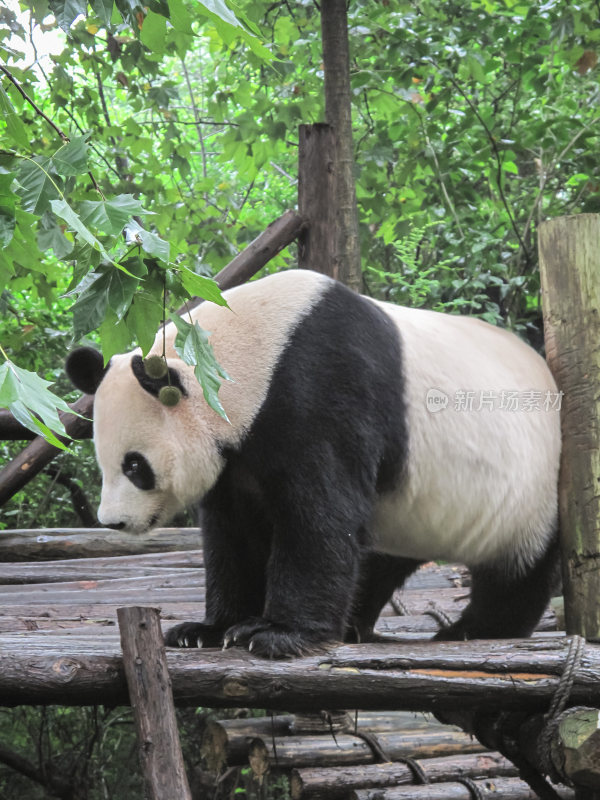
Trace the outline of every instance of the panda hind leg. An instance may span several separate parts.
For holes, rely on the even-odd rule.
[[[457,621],[449,627],[442,629],[434,638],[439,641],[448,640],[518,638],[529,637],[536,627],[560,581],[560,564],[558,539],[556,535],[549,544],[545,553],[535,564],[515,575],[507,574],[506,565],[489,565],[476,567],[471,570],[472,582],[470,603]]]
[[[423,562],[418,560],[399,557],[371,551],[364,556],[361,562],[359,578],[354,600],[352,612],[345,635],[345,642],[370,642],[377,641],[382,638],[374,633],[374,628],[383,607],[390,599],[395,589],[399,588],[405,581]]]

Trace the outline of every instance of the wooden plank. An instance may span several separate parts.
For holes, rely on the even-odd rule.
[[[540,271],[547,359],[559,387],[563,393],[561,415],[563,438],[559,491],[560,526],[567,630],[595,640],[600,639],[600,472],[600,258],[598,246],[600,238],[600,215],[583,214],[546,221],[539,229]]]

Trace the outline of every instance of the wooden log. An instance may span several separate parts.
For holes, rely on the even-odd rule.
[[[303,219],[293,211],[288,211],[274,222],[258,237],[214,277],[221,289],[226,290],[246,281],[267,263],[272,257],[295,239],[303,225]],[[43,469],[61,451],[48,443],[44,438],[37,437],[0,472],[0,507],[5,503]],[[85,395],[72,404],[72,408],[87,419],[67,415],[63,421],[69,435],[74,439],[91,437],[91,419],[93,415],[93,397]],[[202,301],[199,297],[189,303],[187,308],[195,307]],[[185,310],[185,305],[179,312]]]
[[[256,737],[243,743],[238,740],[240,747],[226,751],[218,761],[233,766],[247,762],[249,742],[263,741],[273,765],[282,768],[360,764],[371,764],[379,760],[369,744],[361,737],[346,733],[317,735],[268,737]],[[453,754],[482,752],[485,748],[476,740],[464,732],[443,727],[430,730],[403,732],[384,732],[376,734],[378,744],[392,761],[404,757],[422,758]]]
[[[366,788],[373,789],[415,783],[415,773],[407,764],[400,762],[344,767],[304,768],[296,768],[292,770],[290,782],[292,800],[337,800],[346,797],[350,791]],[[485,752],[480,754],[462,755],[415,759],[430,782],[452,781],[455,777],[466,777],[474,779],[517,776],[517,769],[512,763],[496,752]]]
[[[305,766],[314,764],[369,763],[375,760],[372,748],[359,735],[365,733],[376,735],[381,747],[391,755],[438,755],[458,752],[457,748],[466,748],[461,752],[479,752],[485,748],[457,728],[442,725],[434,720],[418,719],[406,712],[383,716],[387,725],[383,725],[379,717],[359,714],[358,719],[363,721],[354,728],[353,716],[347,713],[337,714],[338,721],[330,725],[327,720],[328,715],[287,715],[258,720],[230,721],[226,720],[209,722],[203,732],[200,749],[209,771],[217,773],[222,765],[234,766],[246,763],[251,741],[263,740],[270,755],[278,766]],[[306,724],[309,716],[314,723]]]
[[[298,211],[308,222],[299,237],[298,265],[302,268],[311,269],[334,276],[337,241],[336,234],[336,145],[335,132],[331,126],[317,123],[312,125],[299,125]]]
[[[292,210],[288,210],[273,222],[226,266],[214,277],[220,288],[224,290],[244,283],[250,279],[276,255],[295,240],[306,226],[307,222],[303,215]]]
[[[559,503],[567,633],[582,635],[589,639],[600,640],[600,458],[600,358],[598,346],[600,339],[600,258],[597,245],[600,235],[600,215],[583,214],[551,220],[542,224],[539,233],[540,271],[547,359],[559,387],[563,393],[561,415],[563,438],[559,493]]]
[[[185,569],[200,570],[204,565],[203,550],[190,550],[188,551],[173,551],[112,557],[96,557],[36,562],[0,562],[0,585],[54,583],[75,580],[94,580],[100,577],[104,579],[138,577],[141,573],[147,576],[168,574],[175,569]]]
[[[220,650],[168,650],[167,656],[176,702],[183,706],[266,708],[275,707],[306,712],[326,708],[386,710],[427,710],[476,709],[480,711],[519,710],[525,714],[546,711],[565,670],[568,648],[561,638],[531,640],[407,643],[401,647],[384,645],[345,645],[311,657],[279,662],[258,659],[242,649]],[[34,631],[27,635],[11,634],[0,636],[0,705],[61,703],[71,705],[110,702],[124,690],[119,681],[122,663],[112,644],[96,637],[48,636]],[[600,646],[587,644],[573,679],[570,703],[600,708]],[[71,664],[65,672],[60,664]]]
[[[328,713],[304,715],[300,714],[282,714],[251,718],[214,720],[207,723],[203,731],[200,747],[204,762],[211,773],[218,773],[223,764],[238,765],[243,764],[247,759],[249,743],[256,739],[269,739],[287,736],[298,736],[308,733],[317,733],[336,736],[343,731],[352,734],[357,730],[373,733],[389,733],[401,731],[407,732],[441,727],[441,723],[429,715],[406,712],[361,712],[355,713],[341,712],[336,715]]]
[[[56,529],[41,529],[3,531],[0,537],[0,558],[4,561],[13,561],[46,560],[126,555],[198,549],[200,541],[200,528],[158,528],[143,534],[126,533],[102,528],[58,528]]]
[[[600,711],[596,708],[574,707],[564,711],[555,718],[540,714],[525,717],[522,713],[483,714],[470,710],[443,712],[444,720],[453,722],[474,735],[489,748],[498,748],[511,758],[518,753],[519,767],[528,765],[532,774],[548,775],[556,782],[562,782],[593,793],[600,790]]]
[[[596,792],[600,791],[600,713],[599,709],[583,708],[577,708],[565,713],[558,724],[551,750],[554,762],[560,767],[560,774],[565,775],[576,787],[585,787]]]
[[[36,437],[35,433],[26,428],[18,422],[11,412],[6,409],[0,409],[0,441],[21,441],[30,440]]]
[[[138,745],[146,796],[151,800],[192,800],[185,769],[178,732],[171,686],[160,625],[160,617],[157,609],[133,607],[118,608],[118,617],[123,653],[123,661],[138,738]]]
[[[348,793],[349,800],[473,800],[473,792],[463,784],[455,782],[445,782],[420,786],[400,787],[381,789],[361,789]],[[475,781],[476,785],[483,797],[495,800],[538,800],[538,795],[524,782],[517,778],[495,778]],[[564,800],[570,800],[575,797],[573,790],[565,787],[554,787],[558,796]]]

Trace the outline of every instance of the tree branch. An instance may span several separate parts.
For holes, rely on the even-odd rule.
[[[70,142],[69,137],[53,122],[29,96],[7,68],[0,64],[0,70],[13,84],[26,101],[27,101],[36,112],[40,116],[53,128],[65,144]]]

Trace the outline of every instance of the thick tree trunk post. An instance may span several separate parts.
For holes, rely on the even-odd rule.
[[[550,220],[541,226],[539,233],[540,268],[547,360],[562,393],[562,428],[563,440],[559,500],[566,625],[568,633],[582,635],[591,640],[600,640],[600,325],[600,215],[581,215]]]
[[[337,278],[341,278],[336,272],[337,231],[336,156],[335,132],[331,126],[324,124],[299,126],[298,204],[299,215],[308,221],[299,238],[299,267],[318,271]]]
[[[346,0],[321,0],[321,23],[325,86],[325,108],[326,122],[334,128],[336,139],[336,199],[335,210],[337,219],[336,246],[333,276],[358,292],[362,286],[358,221],[354,174],[354,152],[352,130],[348,30]]]
[[[184,765],[178,733],[170,679],[167,666],[158,610],[150,608],[124,607],[117,610],[123,653],[124,667],[138,735],[139,749],[146,795],[151,800],[192,800]]]

